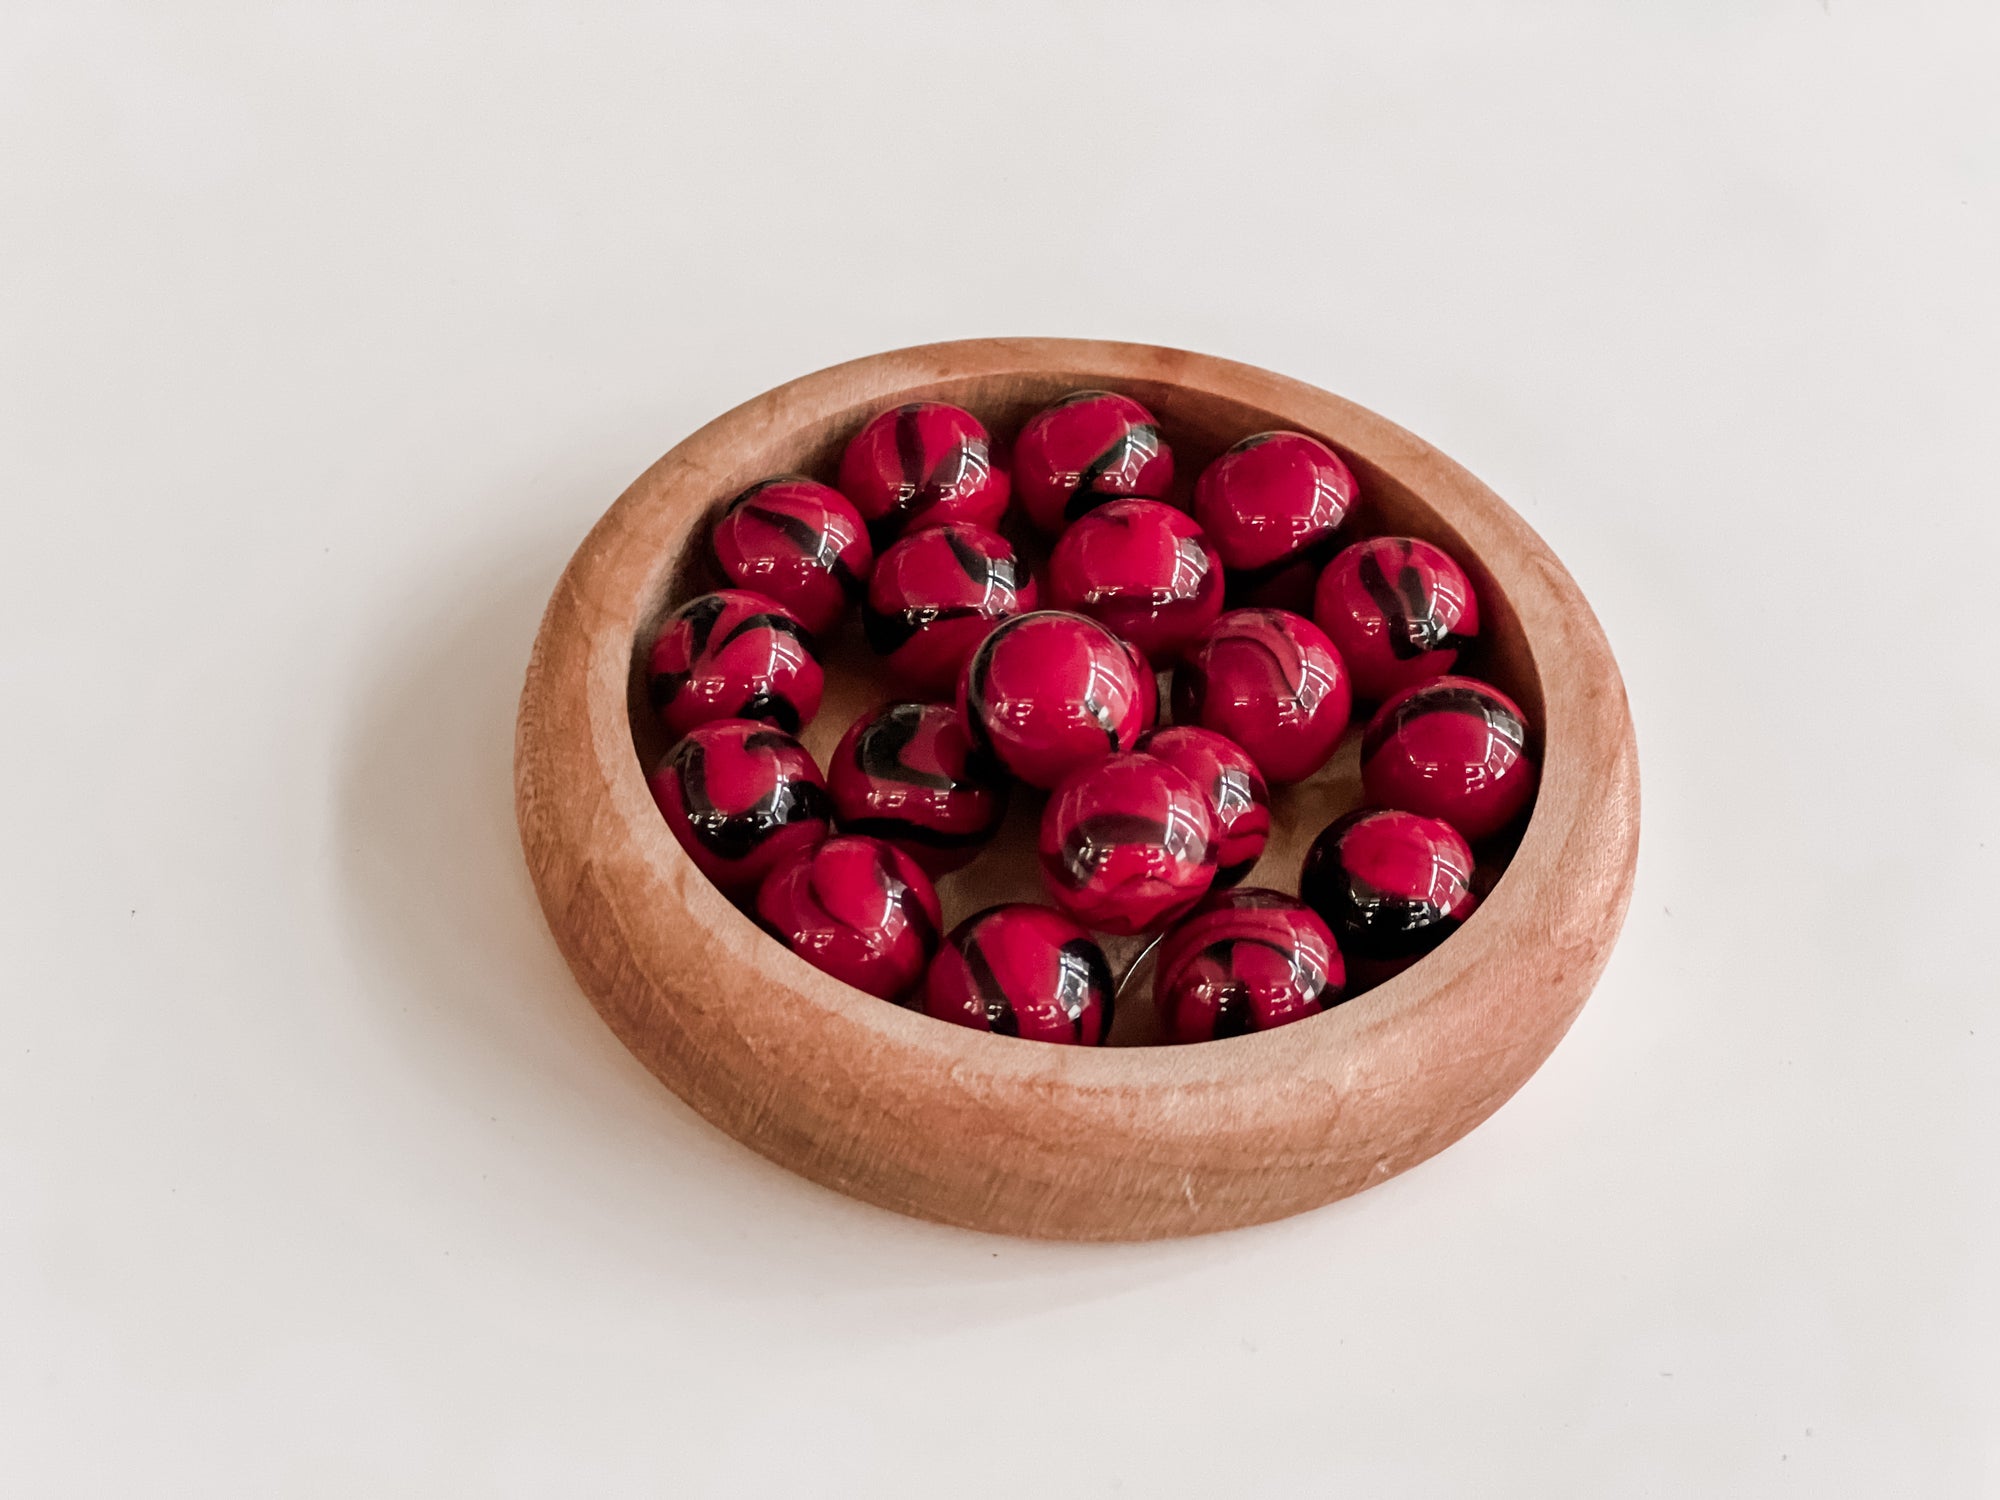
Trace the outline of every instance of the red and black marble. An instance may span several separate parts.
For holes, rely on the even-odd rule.
[[[1039,857],[1045,886],[1055,906],[1089,929],[1121,935],[1153,931],[1179,918],[1207,893],[1215,879],[1217,854],[1214,818],[1203,789],[1182,772],[1151,755],[1120,755],[1072,773],[1059,785],[1045,806],[1040,826]]]
[[[1076,768],[1131,750],[1148,723],[1148,705],[1156,701],[1156,687],[1150,694],[1135,652],[1099,622],[1071,613],[1045,610],[1013,617],[996,626],[973,654],[960,678],[957,705],[976,750],[1022,781],[1047,790]]]
[[[1100,948],[1084,931],[1058,912],[1036,904],[1012,903],[991,907],[965,920],[950,933],[929,966],[918,1007],[930,1016],[1002,1035],[1062,1044],[1097,1045],[1104,1041],[1112,1024],[1115,988],[1110,968]]]
[[[1190,515],[1170,505],[1154,500],[1116,500],[1097,506],[1062,532],[1050,559],[1048,577],[1051,605],[1095,617],[1141,650],[1155,667],[1167,666],[1196,643],[1221,612],[1225,582],[1221,560]]]
[[[659,631],[648,657],[648,699],[670,734],[677,738],[700,724],[722,718],[754,719],[795,734],[818,713],[825,681],[809,635],[796,616],[774,600],[744,590],[720,590],[692,599],[673,613]]]
[[[1239,442],[1205,468],[1196,485],[1192,512],[1228,569],[1230,602],[1303,610],[1310,607],[1315,576],[1336,547],[1336,531],[1354,504],[1357,489],[1354,477],[1340,457],[1325,444],[1302,433],[1281,431],[1256,434]]]
[[[866,637],[901,682],[920,694],[944,693],[954,685],[968,658],[997,621],[1034,610],[1038,588],[1008,542],[997,533],[972,524],[950,523],[918,530],[887,548],[875,565],[862,615]]]
[[[848,606],[862,598],[874,560],[873,546],[854,506],[836,490],[805,477],[792,475],[762,481],[737,494],[716,524],[712,539],[715,558],[732,585],[759,593],[782,603],[814,634],[823,635],[837,623]]]
[[[1444,820],[1466,838],[1479,841],[1503,831],[1528,806],[1537,785],[1537,767],[1528,754],[1526,718],[1516,703],[1489,685],[1466,677],[1446,676],[1410,688],[1386,701],[1365,727],[1361,748],[1363,789],[1370,803]]]
[[[832,808],[826,786],[810,754],[793,737],[760,722],[732,719],[701,724],[666,752],[648,780],[652,793],[670,829],[702,873],[732,898],[748,895],[776,864],[815,845],[827,836]]]
[[[1215,890],[1238,885],[1250,872],[1265,849],[1271,825],[1268,787],[1254,760],[1239,745],[1217,732],[1194,725],[1177,725],[1155,730],[1140,739],[1137,750],[1166,762],[1193,780],[1203,790],[1217,825],[1217,868]]]
[[[1161,498],[1169,492],[1174,474],[1173,456],[1151,412],[1133,399],[1109,392],[1085,390],[1065,396],[1030,419],[1014,444],[1014,483],[1024,511],[1037,528],[1050,536],[1095,507],[1118,498]]]
[[[1326,923],[1301,901],[1273,890],[1249,887],[1213,895],[1163,938],[1156,959],[1154,999],[1167,1040],[1178,1043],[1217,1040],[1289,1024],[1332,1008],[1343,999],[1347,973],[1341,951]]]
[[[834,836],[776,866],[759,886],[754,909],[760,926],[813,966],[873,996],[901,1002],[916,989],[937,946],[942,920],[940,904],[928,876],[906,853],[874,837]]]
[[[838,476],[839,487],[864,519],[877,546],[918,528],[960,522],[996,528],[1007,509],[1011,486],[1008,471],[982,422],[961,407],[920,400],[881,413],[864,425],[844,450]]]
[[[1351,672],[1357,697],[1377,702],[1407,688],[1450,673],[1479,633],[1478,603],[1470,581],[1449,554],[1429,542],[1406,537],[1381,537],[1353,544],[1337,554],[1320,575],[1314,594],[1313,618],[1333,642]]]
[[[1281,609],[1249,608],[1225,612],[1176,670],[1174,681],[1175,722],[1213,729],[1246,750],[1269,783],[1305,780],[1328,761],[1347,726],[1353,701],[1348,673],[1338,653],[1318,626],[1301,616]]]
[[[863,716],[844,735],[830,761],[828,780],[835,813],[842,831],[876,837],[903,849],[933,877],[964,866],[988,844],[1004,819],[1009,797],[1007,781],[976,758],[956,708],[943,704],[894,703]]]
[[[1313,843],[1303,864],[1299,895],[1326,922],[1358,980],[1378,984],[1430,952],[1456,931],[1478,904],[1472,886],[1474,863],[1470,848],[1455,829],[1436,819],[1388,809],[1361,809],[1333,822]]]

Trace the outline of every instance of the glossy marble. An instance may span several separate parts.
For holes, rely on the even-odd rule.
[[[827,780],[841,830],[878,837],[904,850],[933,876],[964,866],[990,841],[1004,819],[1009,797],[1007,782],[992,767],[979,763],[956,707],[944,704],[894,703],[862,716],[846,732],[831,758]]]
[[[1046,906],[1012,902],[989,908],[960,923],[947,937],[927,972],[918,1007],[930,1016],[1006,1036],[1061,1044],[1098,1045],[1105,1040],[1113,1019],[1115,987],[1110,967],[1098,945],[1073,921]]]
[[[791,735],[752,720],[721,720],[699,725],[667,752],[648,779],[652,793],[671,831],[704,875],[731,897],[748,896],[775,864],[820,842],[828,835],[831,806],[825,783],[810,754]]]
[[[1116,500],[1094,508],[1062,531],[1047,570],[1051,606],[1091,615],[1139,648],[1156,668],[1169,665],[1200,638],[1222,611],[1224,582],[1221,560],[1191,516],[1166,503],[1149,500]]]
[[[877,559],[862,615],[866,636],[899,684],[917,694],[943,694],[953,687],[968,658],[997,621],[1035,609],[1038,586],[1018,560],[1013,547],[994,531],[964,523],[945,523],[916,531],[891,546]]]
[[[1177,724],[1197,724],[1220,733],[1247,751],[1267,780],[1274,784],[1304,780],[1330,758],[1347,726],[1352,704],[1349,677],[1341,658],[1323,632],[1307,618],[1282,609],[1246,608],[1225,613],[1176,670],[1174,682],[1174,717]]]
[[[754,719],[795,734],[818,713],[825,679],[809,633],[795,614],[768,597],[742,590],[721,590],[696,597],[676,610],[662,626],[648,655],[648,700],[671,735],[679,737],[700,724],[722,718]]]
[[[1151,412],[1135,400],[1115,393],[1087,390],[1070,393],[1030,419],[1014,444],[1014,475],[1017,495],[1030,522],[1050,536],[1092,509],[1117,498],[1159,498],[1168,494],[1174,475],[1174,459]]]
[[[1214,819],[1204,790],[1180,770],[1149,754],[1119,755],[1070,774],[1055,790],[1044,807],[1038,847],[1045,887],[1055,905],[1087,928],[1122,936],[1155,930],[1180,917],[1208,891],[1216,876],[1217,844]]]
[[[712,535],[713,552],[723,573],[733,586],[763,594],[786,606],[814,634],[826,634],[863,595],[874,561],[874,550],[857,510],[838,490],[795,474],[761,481],[737,495],[717,522]]]
[[[838,486],[864,519],[877,546],[920,528],[958,522],[996,528],[1007,509],[1012,488],[1008,471],[985,426],[967,410],[946,403],[917,401],[882,412],[864,425],[842,453]]]
[[[1517,704],[1489,684],[1450,675],[1408,689],[1385,702],[1366,726],[1361,746],[1364,791],[1371,803],[1444,820],[1470,840],[1479,841],[1504,829],[1528,806],[1536,787],[1538,770],[1527,749],[1527,719]]]
[[[1329,1009],[1343,998],[1347,972],[1340,950],[1326,923],[1300,900],[1274,890],[1248,887],[1212,895],[1163,938],[1156,957],[1154,999],[1167,1040],[1181,1043],[1221,1039],[1290,1024]]]
[[[1336,545],[1336,531],[1356,501],[1357,485],[1346,464],[1329,446],[1301,432],[1278,431],[1255,434],[1238,442],[1204,469],[1196,484],[1192,513],[1220,555],[1229,574],[1230,602],[1309,609],[1315,576]]]
[[[1314,593],[1313,618],[1340,652],[1352,675],[1356,696],[1377,703],[1409,687],[1450,673],[1479,633],[1478,603],[1469,579],[1445,550],[1415,538],[1382,536],[1343,548],[1320,574]]]
[[[788,949],[835,978],[882,999],[903,1000],[917,987],[937,946],[942,920],[938,899],[927,875],[908,855],[888,843],[869,837],[840,835],[796,853],[772,869],[758,889],[754,911],[759,924]]]
[[[1319,835],[1307,853],[1300,879],[1300,897],[1324,919],[1360,979],[1372,984],[1403,969],[1450,937],[1478,904],[1472,888],[1474,861],[1468,844],[1451,826],[1433,818],[1387,809],[1362,809],[1335,821]]]
[[[1149,723],[1149,707],[1156,697],[1126,644],[1093,619],[1065,612],[1042,611],[1013,617],[994,628],[968,662],[960,680],[957,703],[975,747],[1017,778],[1046,790],[1078,767],[1130,750]]]

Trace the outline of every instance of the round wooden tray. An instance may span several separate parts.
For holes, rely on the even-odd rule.
[[[1218,1230],[1296,1214],[1382,1181],[1437,1152],[1493,1113],[1548,1056],[1589,994],[1624,919],[1637,852],[1639,796],[1635,745],[1622,682],[1598,622],[1564,568],[1513,510],[1443,454],[1373,413],[1310,386],[1237,363],[1155,346],[1040,339],[966,341],[896,351],[825,369],[764,394],[706,425],[641,475],[587,536],[553,594],[530,662],[516,734],[517,813],[527,860],[549,923],[582,988],[626,1045],[688,1103],[738,1140],[811,1179],[894,1210],[988,1231],[1085,1240],[1145,1239]],[[1056,1047],[971,1031],[877,1000],[820,973],[764,936],[692,867],[654,808],[644,773],[663,746],[643,705],[642,652],[669,605],[706,584],[706,528],[726,499],[757,479],[792,470],[830,479],[845,440],[880,409],[927,396],[971,408],[1004,440],[1050,399],[1086,386],[1123,390],[1157,413],[1184,485],[1238,437],[1280,426],[1315,434],[1343,452],[1362,486],[1352,530],[1420,535],[1450,550],[1480,589],[1484,638],[1474,668],[1525,706],[1538,734],[1543,776],[1536,808],[1506,873],[1460,933],[1405,974],[1320,1016],[1271,1032],[1185,1046]],[[1279,795],[1272,846],[1250,881],[1294,890],[1304,843],[1355,798],[1351,745],[1319,779]],[[894,695],[847,641],[834,646],[827,703],[804,739],[820,758],[864,704]],[[992,900],[1035,894],[1033,867],[1002,847],[941,884],[948,922]],[[1128,989],[1113,1043],[1147,1041],[1148,997]],[[1011,844],[1025,848],[1039,798],[1020,797]]]

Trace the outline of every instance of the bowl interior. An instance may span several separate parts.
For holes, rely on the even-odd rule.
[[[667,736],[647,706],[645,659],[660,622],[679,602],[722,583],[706,547],[709,527],[736,492],[763,478],[792,471],[832,483],[846,442],[874,414],[905,401],[933,398],[966,407],[1006,446],[1035,412],[1071,390],[1102,386],[1134,397],[1155,413],[1177,463],[1172,501],[1187,509],[1195,480],[1209,462],[1244,436],[1278,427],[1306,431],[1337,449],[1356,474],[1361,497],[1341,531],[1344,541],[1385,534],[1416,536],[1444,548],[1464,568],[1478,593],[1482,635],[1459,669],[1495,684],[1520,704],[1529,718],[1531,754],[1542,755],[1543,682],[1516,608],[1450,518],[1388,471],[1351,450],[1340,433],[1278,411],[1170,382],[1066,371],[945,377],[870,396],[829,417],[792,426],[774,421],[734,447],[727,467],[713,474],[705,505],[685,507],[650,577],[651,597],[642,600],[631,648],[628,703],[636,761],[648,771],[668,748]],[[1274,790],[1270,845],[1245,883],[1296,892],[1300,865],[1311,840],[1333,819],[1361,803],[1357,748],[1368,705],[1357,704],[1355,719],[1332,761],[1309,781]],[[996,901],[1044,899],[1033,848],[1044,794],[1016,786],[1006,827],[978,860],[938,882],[947,926]],[[823,767],[839,738],[860,713],[897,696],[851,618],[824,647],[828,682],[821,712],[799,737]],[[1145,939],[1104,940],[1114,971],[1127,976],[1109,1045],[1143,1045],[1158,1041],[1157,1022],[1146,994]],[[1511,843],[1481,849],[1481,888],[1496,882],[1514,852]],[[1010,517],[1008,533],[1031,566],[1039,567],[1047,546]]]

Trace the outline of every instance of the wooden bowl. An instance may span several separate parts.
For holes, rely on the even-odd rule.
[[[553,594],[530,662],[516,734],[517,813],[527,859],[547,919],[580,985],[625,1044],[676,1093],[736,1139],[815,1181],[904,1213],[995,1232],[1083,1240],[1147,1239],[1220,1230],[1294,1214],[1388,1179],[1458,1139],[1506,1100],[1552,1051],[1595,984],[1627,909],[1638,840],[1637,756],[1622,681],[1598,622],[1563,566],[1512,509],[1444,455],[1381,417],[1310,386],[1234,362],[1146,345],[1037,339],[964,341],[884,353],[811,374],[746,402],[677,445],[634,483],[587,536]],[[670,604],[705,586],[707,526],[725,501],[752,481],[790,470],[830,479],[845,441],[873,413],[917,397],[969,407],[1004,439],[1055,396],[1090,386],[1129,392],[1158,414],[1184,485],[1237,438],[1272,427],[1305,430],[1340,449],[1362,486],[1353,531],[1420,535],[1451,551],[1479,589],[1484,638],[1470,670],[1497,683],[1529,711],[1543,768],[1538,802],[1505,875],[1459,933],[1405,974],[1322,1015],[1270,1032],[1186,1046],[1060,1047],[976,1032],[874,999],[819,972],[765,936],[698,873],[661,820],[644,775],[664,745],[643,702],[643,651]],[[1351,743],[1326,774],[1279,796],[1273,844],[1251,882],[1295,890],[1300,854],[1324,823],[1357,800]],[[1036,896],[1029,831],[1040,799],[1021,797],[1008,847],[940,883],[948,922],[995,899]],[[821,759],[861,706],[892,695],[848,642],[831,652],[828,702],[804,739]],[[1147,1041],[1150,998],[1128,990],[1113,1042]]]

